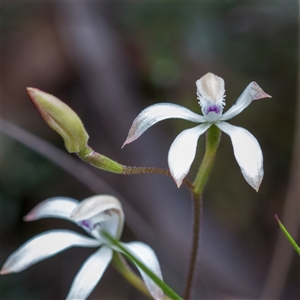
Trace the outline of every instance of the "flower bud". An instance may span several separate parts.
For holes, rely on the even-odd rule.
[[[27,88],[27,91],[31,99],[38,110],[48,125],[60,135],[63,139],[65,143],[66,149],[71,153],[77,153],[86,149],[89,137],[80,118],[78,116],[70,107],[57,98],[52,95],[35,88]]]

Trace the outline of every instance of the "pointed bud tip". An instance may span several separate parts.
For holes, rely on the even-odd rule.
[[[34,96],[38,93],[44,93],[44,92],[36,88],[31,87],[27,87],[26,89],[29,96],[30,96],[31,100],[35,102],[35,98]]]
[[[27,92],[30,93],[34,91],[34,88],[30,87],[26,87]]]
[[[280,223],[280,222],[279,218],[277,214],[274,215],[276,216],[274,216],[278,223]]]

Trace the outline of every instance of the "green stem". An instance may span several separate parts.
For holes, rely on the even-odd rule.
[[[149,269],[138,259],[129,251],[117,240],[110,235],[110,234],[105,231],[101,230],[101,233],[105,238],[109,239],[107,240],[119,250],[116,251],[119,251],[124,254],[133,262],[145,273],[151,278],[153,282],[157,284],[162,290],[165,294],[173,300],[182,300],[182,298],[178,295],[162,280],[154,273]]]
[[[152,297],[141,278],[135,274],[120,253],[114,252],[113,258],[112,262],[117,271],[131,284],[146,296],[151,299],[152,299]]]
[[[193,183],[192,193],[193,203],[193,225],[192,246],[185,286],[184,297],[185,300],[191,299],[193,290],[193,285],[195,280],[196,274],[200,243],[201,224],[202,214],[202,194],[206,183],[213,166],[217,149],[219,144],[221,133],[219,129],[213,124],[209,129],[206,134],[206,151],[196,177]]]
[[[193,183],[193,193],[197,196],[201,195],[204,189],[206,183],[211,172],[214,162],[216,153],[220,140],[221,135],[221,131],[214,125],[212,125],[208,130],[206,134],[206,150],[205,155],[202,162],[197,175]]]

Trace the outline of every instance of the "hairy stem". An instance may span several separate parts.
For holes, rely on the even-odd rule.
[[[86,148],[79,152],[77,154],[79,158],[97,168],[110,172],[123,175],[129,175],[152,174],[157,174],[162,175],[171,176],[170,171],[167,169],[152,167],[143,167],[129,166],[123,165],[95,151],[91,148],[87,146]],[[183,183],[191,190],[193,186],[187,179],[183,179]]]
[[[200,195],[199,197],[194,194],[193,195],[193,224],[192,243],[192,247],[190,257],[186,279],[184,295],[184,299],[186,300],[191,299],[193,291],[193,285],[195,280],[197,269],[197,263],[199,251],[200,239],[200,233],[201,225],[200,227],[202,216],[202,198]]]
[[[213,166],[217,149],[219,144],[221,133],[217,127],[213,125],[208,129],[206,136],[206,151],[196,177],[193,183],[192,193],[193,205],[193,225],[192,244],[192,248],[188,268],[186,279],[184,295],[185,300],[191,299],[193,295],[193,287],[196,277],[200,245],[201,224],[202,214],[202,194],[206,183]]]

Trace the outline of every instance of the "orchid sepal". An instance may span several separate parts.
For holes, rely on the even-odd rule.
[[[74,246],[87,247],[97,247],[100,245],[99,241],[87,237],[68,230],[53,230],[38,235],[28,241],[11,255],[6,261],[1,270],[0,274],[5,274],[19,272],[24,270],[34,264],[40,261],[50,257],[61,252],[66,249]]]
[[[220,120],[225,121],[234,117],[240,113],[251,104],[252,101],[259,100],[265,98],[273,98],[269,94],[265,93],[261,87],[255,82],[253,81],[247,86],[243,92],[239,97],[234,105],[228,110],[224,113],[220,119]]]
[[[193,128],[182,131],[176,138],[172,144],[169,151],[168,156],[168,163],[170,170],[170,172],[176,183],[178,188],[181,186],[183,180],[189,172],[191,165],[195,157],[198,139],[211,125],[211,124],[204,123],[197,126]]]
[[[244,177],[248,184],[258,191],[262,181],[264,173],[263,166],[263,157],[262,153],[261,148],[257,140],[250,132],[243,128],[236,126],[234,126],[226,122],[220,122],[215,125],[230,136],[234,152],[234,155]]]
[[[132,142],[138,138],[149,128],[160,121],[172,118],[178,118],[187,120],[198,123],[206,120],[201,116],[182,106],[176,104],[170,103],[159,103],[150,106],[145,109],[136,117],[131,126],[130,130],[126,139],[122,146],[122,149],[126,145]]]

